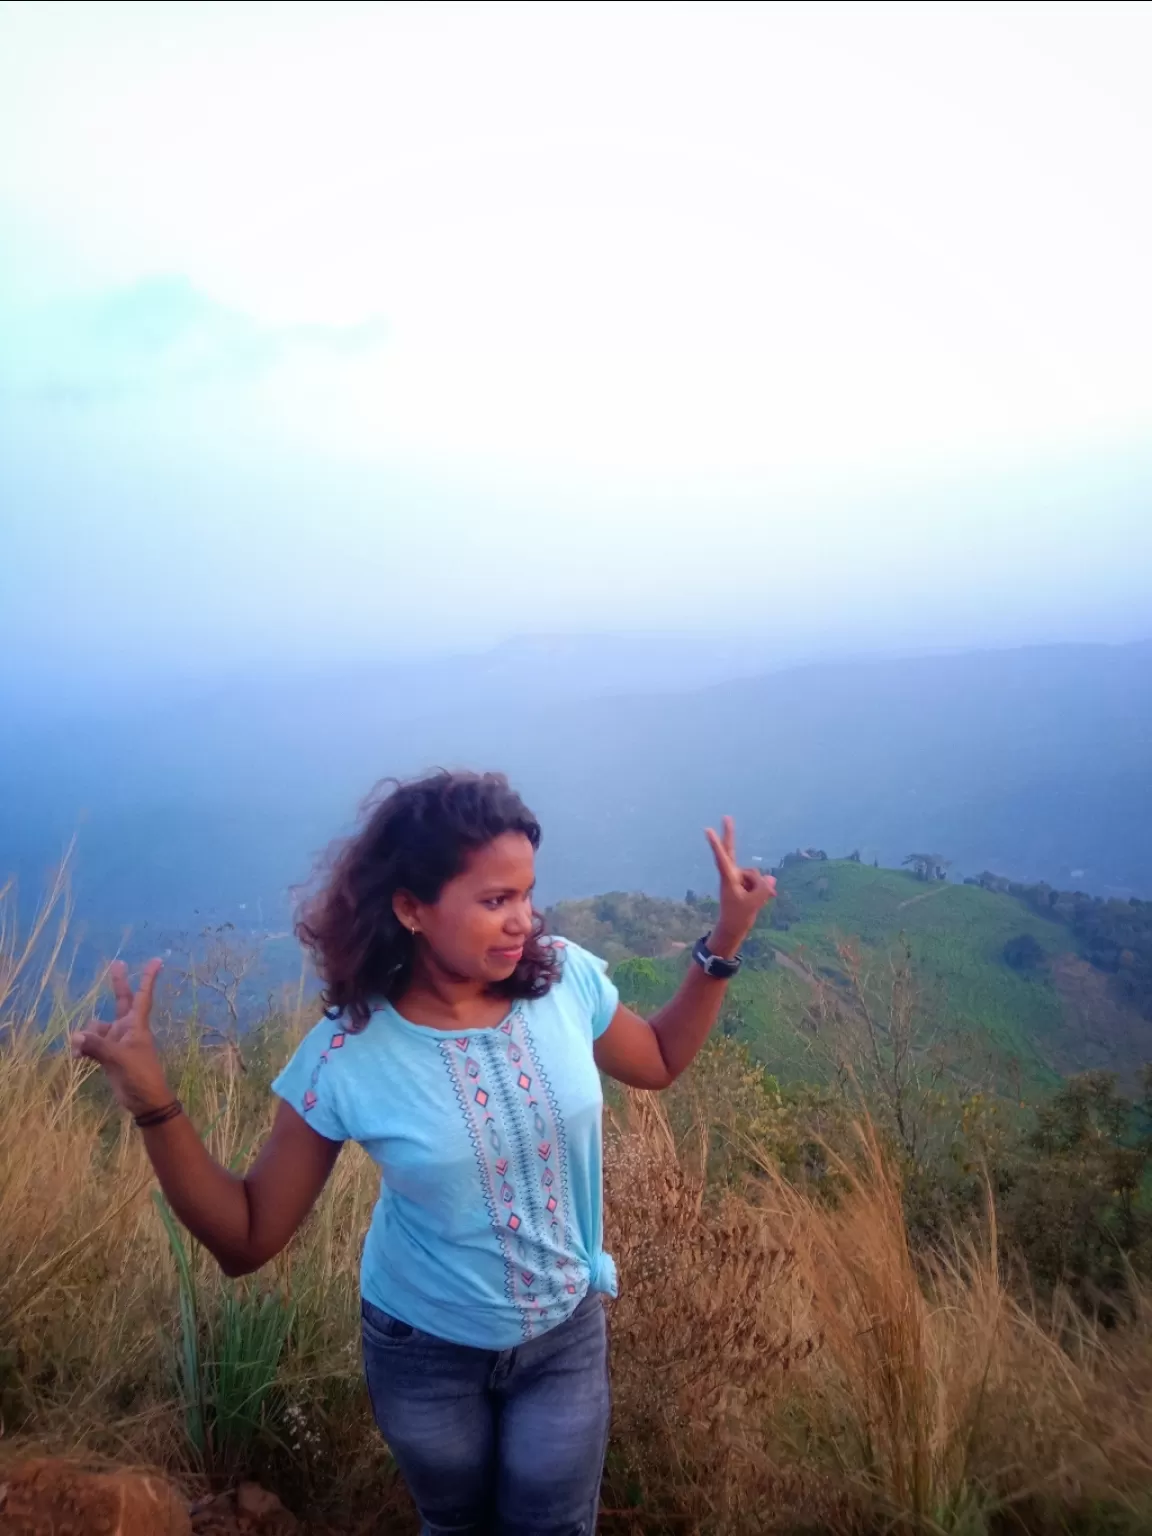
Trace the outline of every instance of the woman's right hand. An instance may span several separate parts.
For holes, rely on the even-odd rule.
[[[138,990],[134,993],[129,983],[126,965],[120,960],[110,966],[110,979],[116,1005],[116,1018],[110,1022],[92,1019],[86,1027],[71,1036],[71,1048],[74,1056],[94,1060],[103,1067],[114,1095],[123,1108],[136,1116],[163,1106],[172,1100],[150,1025],[150,1016],[156,979],[162,967],[160,959],[153,959],[144,968]]]

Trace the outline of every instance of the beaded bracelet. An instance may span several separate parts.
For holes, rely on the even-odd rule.
[[[167,1105],[134,1117],[134,1124],[141,1129],[154,1127],[162,1124],[174,1118],[182,1112],[183,1108],[180,1099],[175,1099]]]

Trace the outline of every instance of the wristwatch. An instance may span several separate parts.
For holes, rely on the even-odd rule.
[[[730,979],[738,972],[742,964],[741,954],[729,960],[713,954],[708,947],[707,941],[711,936],[710,932],[698,940],[692,949],[692,958],[707,975],[716,979]]]

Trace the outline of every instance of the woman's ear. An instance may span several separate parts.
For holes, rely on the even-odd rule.
[[[414,935],[419,931],[418,909],[419,905],[414,896],[409,892],[401,890],[394,893],[392,900],[392,908],[398,922]]]

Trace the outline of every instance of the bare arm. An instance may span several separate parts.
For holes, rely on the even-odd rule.
[[[604,1034],[595,1042],[594,1055],[597,1066],[609,1076],[634,1088],[657,1090],[667,1088],[692,1062],[717,1021],[727,983],[709,977],[697,966],[693,966],[673,999],[647,1021],[621,1004]]]
[[[236,1276],[259,1268],[287,1244],[319,1196],[343,1145],[317,1134],[290,1105],[281,1102],[270,1134],[247,1174],[238,1177],[213,1160],[189,1119],[183,1114],[140,1133],[165,1196],[179,1220],[213,1254],[226,1274]],[[95,1021],[72,1038],[73,1052],[101,1063],[117,1100],[135,1116],[172,1101],[150,1028],[149,1017],[159,961],[153,961],[146,969],[138,992],[133,995],[122,963],[111,968],[118,1017],[110,1023]]]
[[[270,1135],[243,1177],[231,1173],[212,1158],[186,1114],[141,1133],[159,1183],[175,1215],[213,1255],[226,1275],[239,1276],[259,1268],[287,1245],[321,1193],[343,1145],[317,1134],[290,1105],[280,1102]]]
[[[608,1028],[594,1045],[594,1057],[600,1070],[629,1086],[645,1089],[665,1089],[690,1065],[716,1023],[728,983],[692,966],[674,997],[647,1022],[625,1006],[619,1007]],[[775,894],[775,880],[754,869],[741,869],[736,862],[733,822],[725,817],[723,839],[709,827],[707,831],[720,876],[720,917],[708,943],[712,952],[724,958],[734,958],[762,908]]]

